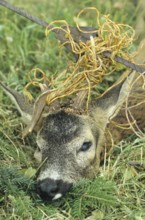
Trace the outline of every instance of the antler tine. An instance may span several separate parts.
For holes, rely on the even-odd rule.
[[[56,100],[55,101],[51,103],[49,107],[47,106],[45,106],[45,110],[47,113],[49,108],[49,111],[59,109],[60,107],[60,103],[58,99]],[[45,79],[43,84],[41,83],[39,84],[42,94],[46,92],[48,92],[49,94],[50,89],[48,84],[48,80],[47,82]]]
[[[35,128],[35,130],[39,129],[39,125],[40,127],[44,116],[47,114],[51,111],[53,111],[60,108],[60,104],[58,100],[54,101],[52,104],[48,105],[46,103],[47,96],[51,93],[51,91],[46,84],[40,84],[40,88],[42,92],[36,100],[33,107],[33,111],[31,123],[23,130],[23,134],[22,136],[24,137],[28,135],[28,133],[31,133]]]
[[[72,106],[71,104],[72,108],[79,110],[82,110],[82,108],[84,104],[87,93],[87,90],[82,90],[84,91],[79,91],[73,101],[73,102]]]

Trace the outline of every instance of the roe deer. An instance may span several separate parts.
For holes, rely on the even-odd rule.
[[[129,104],[130,119],[132,119],[131,114],[133,115],[140,129],[143,129],[145,125],[144,115],[145,105],[145,92],[143,88],[143,74],[134,86],[130,89],[131,85],[138,75],[135,71],[132,71],[127,78],[121,81],[110,89],[94,102],[90,103],[89,112],[85,114],[78,114],[75,108],[68,112],[68,108],[50,111],[46,114],[42,114],[43,122],[37,132],[37,136],[36,140],[39,150],[35,155],[39,156],[39,160],[44,162],[40,170],[38,178],[38,190],[43,199],[54,200],[59,198],[66,193],[74,182],[82,178],[93,177],[98,170],[100,162],[100,154],[104,147],[106,147],[107,151],[111,148],[112,144],[111,140],[113,139],[115,144],[117,143],[127,135],[133,132],[131,126],[127,130],[115,125],[115,123],[124,124],[129,123],[127,122],[126,109],[122,106],[129,94],[128,104]],[[0,82],[0,86],[16,105],[25,123],[29,124],[31,121],[33,109],[33,105],[27,102],[27,98],[23,95],[7,87]],[[144,58],[145,44],[140,50],[135,62],[144,63]],[[111,133],[112,138],[111,139],[109,133]]]
[[[89,112],[86,114],[79,114],[76,108],[69,111],[69,107],[52,110],[42,115],[42,123],[37,128],[37,135],[36,140],[39,150],[36,151],[35,156],[40,162],[44,161],[41,167],[37,182],[39,194],[46,200],[54,200],[63,196],[74,182],[82,178],[88,178],[95,176],[99,168],[100,161],[100,157],[104,150],[107,152],[112,148],[112,144],[116,144],[128,135],[132,133],[134,126],[138,127],[142,130],[145,126],[144,114],[145,106],[145,90],[143,89],[144,81],[143,75],[137,80],[135,85],[134,82],[139,75],[133,71],[126,80],[122,81],[113,87],[98,99],[92,103],[90,103]],[[28,102],[26,97],[7,87],[0,81],[0,86],[3,90],[12,100],[15,104],[21,115],[24,122],[25,123],[30,125],[33,113],[33,105]],[[136,59],[136,63],[143,63],[145,59],[144,53],[145,49],[145,44],[140,50]],[[128,98],[128,117],[133,123],[125,129],[123,128],[123,124],[128,124],[127,114],[125,106],[126,104],[125,99]],[[142,27],[140,29],[141,19],[142,19],[144,25],[144,18],[143,13],[140,13],[139,21],[135,28],[141,30],[138,34],[139,36],[142,32]],[[0,5],[10,5],[9,3],[0,0]],[[141,12],[143,12],[144,6],[144,1],[141,0]],[[43,25],[44,27],[48,24],[44,21]],[[133,0],[134,4],[139,0]],[[79,106],[83,109],[86,106]],[[60,34],[57,38],[60,39]],[[132,88],[130,86],[134,84]]]

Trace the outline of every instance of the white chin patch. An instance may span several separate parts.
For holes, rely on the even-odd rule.
[[[62,195],[63,194],[59,193],[57,194],[56,194],[52,200],[56,200],[62,197]]]

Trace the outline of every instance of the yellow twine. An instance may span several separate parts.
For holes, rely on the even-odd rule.
[[[46,29],[46,37],[52,30],[62,30],[65,34],[67,41],[62,45],[66,44],[70,44],[74,54],[78,55],[78,61],[72,64],[70,68],[68,68],[67,72],[63,72],[60,77],[58,82],[57,78],[52,81],[48,79],[43,71],[39,69],[32,70],[30,76],[33,72],[33,78],[29,76],[29,82],[25,88],[25,92],[29,98],[32,98],[31,94],[27,91],[30,85],[35,86],[39,86],[39,83],[42,83],[47,80],[54,89],[46,98],[46,103],[49,105],[56,100],[70,95],[79,91],[86,90],[88,91],[88,97],[86,107],[88,109],[89,102],[91,91],[97,84],[101,82],[104,76],[111,73],[118,68],[113,58],[116,55],[120,56],[124,58],[128,57],[127,49],[131,45],[134,35],[134,30],[130,26],[122,24],[117,23],[110,20],[109,15],[101,15],[99,11],[95,8],[91,7],[84,9],[80,11],[77,17],[79,21],[79,19],[82,14],[93,10],[96,14],[96,22],[98,37],[90,37],[90,40],[84,42],[80,40],[79,42],[75,42],[71,33],[70,27],[67,22],[63,20],[53,21]],[[103,52],[108,51],[112,52],[112,59],[104,57]],[[83,31],[76,22],[76,26],[80,32],[85,33],[93,33],[97,31]],[[64,26],[57,26],[50,29],[50,25],[64,24]],[[41,73],[41,77],[37,77],[37,72]]]

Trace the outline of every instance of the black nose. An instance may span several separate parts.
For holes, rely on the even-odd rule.
[[[72,185],[71,183],[68,183],[61,180],[55,180],[48,178],[38,181],[37,188],[38,192],[40,196],[43,200],[48,201],[55,200],[65,195],[68,190],[69,190]]]

